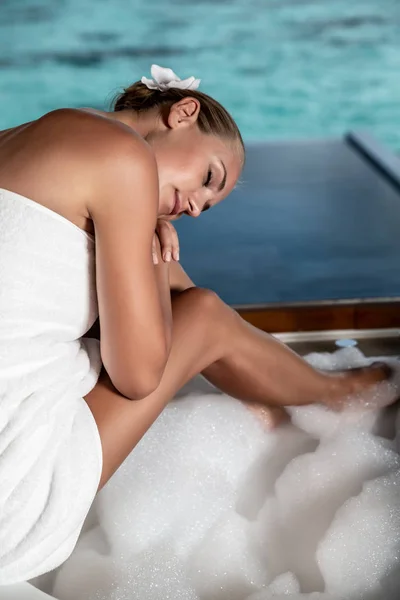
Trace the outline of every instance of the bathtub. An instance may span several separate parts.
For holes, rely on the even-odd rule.
[[[400,328],[387,328],[385,329],[378,329],[358,330],[354,329],[313,331],[305,332],[281,333],[273,334],[279,339],[288,345],[302,356],[311,352],[332,352],[343,346],[356,346],[367,356],[400,356]],[[14,585],[0,587],[0,600],[58,600],[53,596],[46,594],[27,582]],[[209,384],[199,378],[199,390],[204,391],[203,387]]]

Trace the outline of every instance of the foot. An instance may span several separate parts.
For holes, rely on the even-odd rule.
[[[376,362],[367,367],[355,368],[344,371],[326,374],[326,392],[323,396],[322,403],[334,410],[340,410],[350,403],[354,404],[354,400],[362,406],[368,405],[369,401],[376,392],[378,384],[389,381],[393,373],[392,369],[384,363]]]

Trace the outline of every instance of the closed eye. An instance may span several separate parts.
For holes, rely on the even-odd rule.
[[[207,175],[207,176],[203,184],[204,187],[208,187],[210,184],[212,180],[212,175],[213,177],[212,171],[213,170],[209,169]]]

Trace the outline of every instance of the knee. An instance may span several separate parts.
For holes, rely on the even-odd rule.
[[[206,288],[196,287],[192,287],[183,292],[186,296],[189,303],[196,308],[199,317],[210,317],[220,314],[224,307],[227,308],[216,292]]]

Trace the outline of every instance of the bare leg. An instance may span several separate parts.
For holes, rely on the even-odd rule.
[[[243,321],[238,314],[226,305],[211,291],[191,287],[173,298],[173,323],[172,348],[162,380],[157,390],[147,397],[138,401],[130,401],[117,392],[106,374],[102,376],[98,383],[86,398],[98,426],[103,448],[103,470],[100,487],[106,482],[127,456],[178,390],[195,375],[202,372],[231,395],[242,400],[273,405],[279,407],[291,404],[304,404],[320,401],[333,402],[341,397],[359,390],[385,378],[384,370],[368,370],[336,377],[318,372],[284,345]]]
[[[327,373],[317,371],[287,347],[273,337],[254,327],[243,320],[235,312],[237,329],[232,340],[231,352],[220,360],[206,368],[202,374],[214,385],[228,394],[245,402],[248,406],[264,424],[268,430],[290,419],[283,406],[300,405],[321,402],[335,410],[339,410],[345,406],[346,397],[361,394],[371,385],[387,378],[390,374],[390,368],[378,363],[372,367]],[[232,310],[226,306],[226,310]]]
[[[219,361],[203,370],[203,375],[216,386],[232,396],[251,403],[270,404],[274,406],[303,405],[319,401],[333,404],[344,396],[361,392],[370,385],[387,378],[390,370],[382,364],[372,368],[352,369],[340,372],[323,373],[314,369],[303,359],[275,338],[249,324],[235,313],[235,325],[230,342],[230,352]],[[229,307],[224,305],[226,312],[235,312]]]
[[[159,415],[168,402],[187,381],[226,354],[226,348],[229,341],[228,332],[229,322],[220,318],[222,303],[213,292],[197,288],[191,288],[179,294],[172,300],[173,318],[172,346],[168,361],[160,384],[156,391],[144,399],[133,401],[127,399],[116,390],[106,372],[103,371],[96,386],[85,398],[92,412],[98,427],[102,444],[103,456],[103,469],[99,489],[103,486],[128,455]]]
[[[302,398],[297,398],[297,393],[304,394],[304,380],[311,384],[316,372],[301,359],[273,337],[259,330],[241,319],[236,319],[237,327],[233,341],[235,350],[221,360],[208,367],[202,373],[205,378],[222,391],[243,401],[263,422],[267,428],[271,428],[290,418],[282,405],[304,403],[304,397],[309,402],[316,399],[308,390]],[[172,262],[168,265],[172,298],[178,292],[196,286],[179,263]],[[344,392],[345,382],[329,382],[332,386],[342,388],[339,392],[341,396],[356,392],[358,387],[368,385],[368,382],[383,375],[371,372],[354,373],[355,379],[346,371],[346,378],[349,389]],[[336,393],[332,392],[325,397],[328,404],[331,399],[331,408],[340,408]],[[233,310],[225,305],[225,318]],[[290,387],[293,393],[290,397]],[[326,389],[328,379],[324,385]]]

